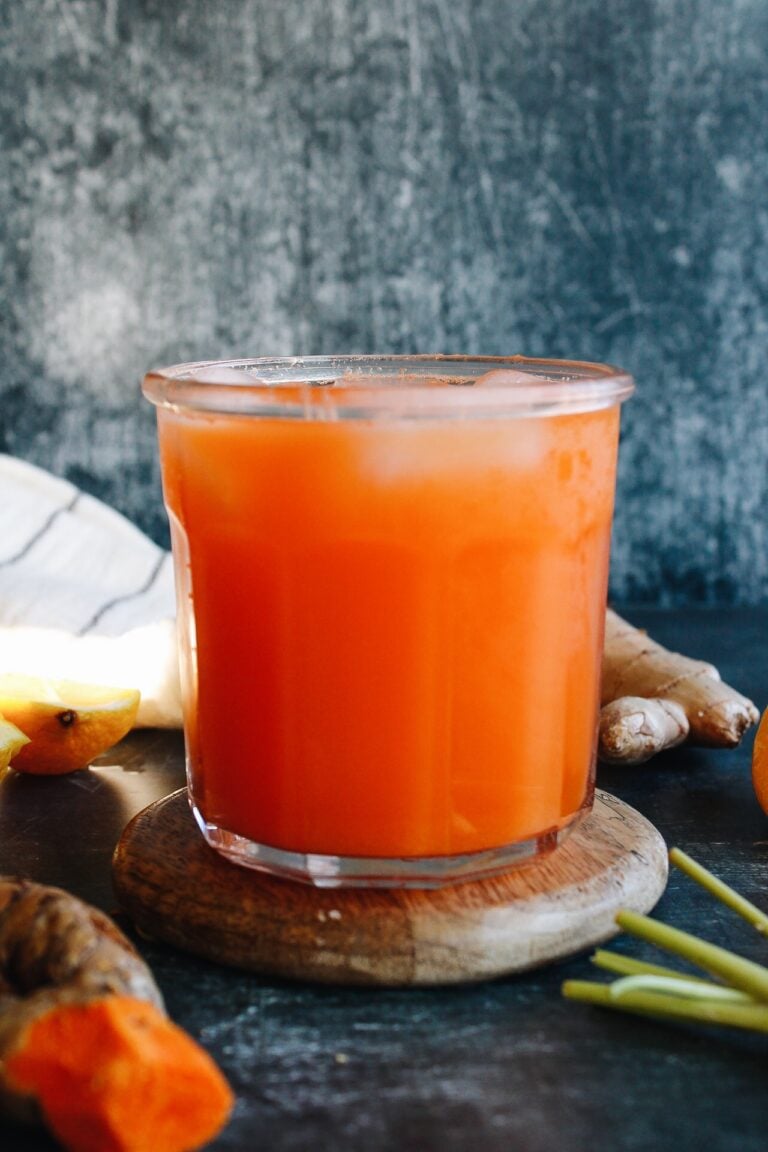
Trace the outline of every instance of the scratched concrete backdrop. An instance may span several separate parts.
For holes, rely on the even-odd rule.
[[[612,360],[634,372],[639,392],[625,410],[611,592],[622,600],[727,602],[767,600],[768,314],[768,5],[762,0],[695,5],[687,0],[188,0],[0,0],[0,413],[1,448],[53,469],[114,504],[164,541],[152,413],[136,383],[147,365],[189,357],[372,350],[548,354]]]

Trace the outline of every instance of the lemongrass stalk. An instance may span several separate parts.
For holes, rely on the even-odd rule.
[[[692,1000],[709,1001],[758,1006],[759,1002],[743,992],[723,985],[710,983],[696,979],[687,980],[676,975],[672,978],[655,975],[629,975],[613,982],[609,986],[612,999],[622,999],[635,992],[649,992]]]
[[[768,935],[768,915],[678,848],[673,848],[669,854],[670,861],[712,895],[741,916],[751,924],[760,932]]]
[[[764,1002],[768,1001],[768,969],[717,946],[674,928],[633,912],[625,910],[617,913],[616,922],[622,929],[663,949],[678,955],[700,968],[719,977],[727,983]]]
[[[611,996],[611,986],[584,981],[566,981],[561,988],[566,998],[639,1015],[733,1027],[768,1033],[768,1006],[761,1004],[728,1004],[643,991],[630,992],[619,998]]]
[[[591,962],[601,969],[621,975],[652,975],[697,982],[705,984],[708,982],[703,977],[681,972],[667,967],[646,962],[631,957],[601,949],[597,949],[591,957]]]

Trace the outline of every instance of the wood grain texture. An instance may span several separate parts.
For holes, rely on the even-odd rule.
[[[664,890],[667,872],[666,848],[660,835],[642,815],[606,792],[597,792],[594,810],[555,853],[494,878],[435,891],[407,890],[324,890],[277,879],[230,864],[207,847],[195,824],[183,789],[141,811],[127,827],[116,850],[112,874],[118,900],[142,933],[215,961],[256,972],[327,983],[393,986],[447,984],[480,980],[524,970],[572,954],[615,934],[614,915],[620,906],[648,912]]]

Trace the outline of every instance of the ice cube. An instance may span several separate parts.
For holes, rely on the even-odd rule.
[[[555,383],[551,379],[532,372],[503,368],[505,369],[495,369],[480,376],[474,382],[474,387],[495,388],[518,387],[523,386],[533,387],[541,383]]]
[[[186,378],[210,384],[230,384],[241,383],[254,384],[259,382],[255,376],[246,370],[226,365],[212,365],[197,368],[190,372]]]

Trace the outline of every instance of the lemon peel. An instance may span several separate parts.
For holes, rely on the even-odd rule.
[[[140,700],[139,690],[89,685],[67,680],[56,681],[23,675],[0,674],[0,715],[28,738],[9,757],[11,767],[18,772],[40,775],[61,775],[81,769],[120,740],[133,727]]]

